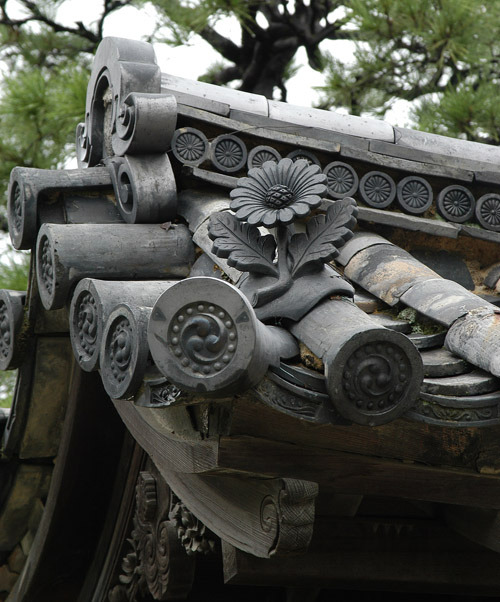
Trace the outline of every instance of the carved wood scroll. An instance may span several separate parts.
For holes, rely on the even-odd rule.
[[[162,479],[148,471],[142,471],[137,479],[135,512],[133,518],[133,527],[127,542],[127,551],[122,561],[118,583],[111,588],[108,597],[109,602],[131,602],[142,599],[148,594],[155,600],[183,599],[188,594],[193,582],[195,564],[193,555],[195,551],[207,553],[215,547],[214,539],[189,513],[174,496]]]
[[[313,532],[315,500],[318,494],[318,484],[304,480],[272,478],[245,478],[233,475],[211,476],[210,472],[217,472],[217,452],[213,438],[192,445],[167,436],[162,432],[165,422],[160,410],[137,407],[131,402],[116,400],[114,405],[128,429],[141,446],[151,458],[163,478],[194,515],[216,534],[238,548],[260,557],[294,553],[299,554],[306,549]]]

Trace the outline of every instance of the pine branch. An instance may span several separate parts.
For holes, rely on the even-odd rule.
[[[229,39],[219,33],[210,26],[206,26],[197,33],[206,41],[218,52],[225,58],[231,62],[238,63],[241,59],[241,48]]]
[[[30,0],[21,0],[22,5],[31,11],[32,16],[27,19],[27,22],[31,21],[43,23],[52,29],[55,33],[69,33],[84,38],[97,45],[100,41],[100,39],[96,33],[85,27],[83,23],[79,22],[76,27],[72,27],[66,26],[50,18],[41,12],[37,6],[36,3]]]
[[[104,0],[104,8],[100,18],[98,19],[97,26],[97,37],[101,40],[103,36],[103,31],[104,23],[107,17],[113,12],[125,6],[132,4],[131,0]]]
[[[241,69],[237,66],[229,66],[223,68],[215,73],[207,73],[199,79],[206,82],[218,85],[224,85],[232,81],[237,80],[242,78],[242,73]]]

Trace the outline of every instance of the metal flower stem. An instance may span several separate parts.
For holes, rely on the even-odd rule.
[[[289,227],[285,225],[278,225],[276,230],[277,248],[278,257],[277,266],[278,264],[279,277],[275,283],[261,289],[254,295],[252,303],[255,308],[266,304],[280,296],[289,290],[293,282],[291,274],[288,265],[288,253]]]

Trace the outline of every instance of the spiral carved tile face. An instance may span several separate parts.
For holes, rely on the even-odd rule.
[[[327,177],[327,185],[329,194],[334,198],[342,198],[352,196],[357,190],[359,181],[355,171],[352,167],[345,163],[341,162],[333,162],[326,166],[323,171]]]
[[[172,151],[175,157],[182,163],[189,165],[196,165],[202,162],[205,158],[208,151],[208,141],[204,134],[199,130],[192,128],[181,128],[174,133],[171,144]]]
[[[135,126],[136,118],[136,107],[132,104],[123,103],[118,114],[116,126],[119,134],[122,139],[130,138],[133,132]]]
[[[244,143],[236,137],[231,135],[221,135],[214,140],[212,144],[212,160],[215,166],[222,171],[229,172],[229,173],[238,171],[244,167],[247,157],[247,152]]]
[[[55,283],[55,271],[53,262],[52,249],[51,244],[47,236],[44,236],[40,242],[39,255],[39,259],[40,263],[38,272],[39,276],[39,280],[46,290],[49,296],[53,295]]]
[[[361,180],[360,185],[360,191],[362,198],[369,206],[377,208],[385,208],[389,206],[395,198],[396,190],[395,184],[391,177],[384,173],[375,171],[367,173]]]
[[[463,223],[471,219],[474,213],[475,205],[475,201],[471,192],[466,188],[462,186],[449,186],[442,190],[439,195],[437,201],[437,207],[442,216],[449,221],[457,223]]]
[[[238,339],[235,326],[230,316],[219,306],[211,303],[197,302],[184,307],[176,314],[169,327],[168,334],[168,341],[173,355],[180,366],[188,373],[198,376],[209,375],[219,372],[231,362],[237,347]]]
[[[8,307],[4,301],[0,301],[0,354],[3,358],[7,358],[11,352],[12,338],[11,325],[9,315]]]
[[[123,317],[115,321],[111,332],[108,337],[109,343],[106,352],[108,356],[109,369],[113,378],[117,383],[121,383],[126,378],[132,355],[133,335],[132,328],[128,319]]]
[[[412,214],[422,214],[431,206],[433,198],[432,189],[426,180],[417,176],[410,176],[405,178],[398,184],[397,193],[399,203],[404,210]]]
[[[80,297],[78,301],[78,305],[75,312],[76,329],[78,334],[77,344],[84,357],[89,358],[96,353],[96,345],[99,326],[99,321],[95,299],[90,292],[85,292]]]
[[[397,404],[403,395],[411,372],[411,367],[406,356],[395,345],[377,344],[366,344],[359,349],[348,359],[343,375],[343,386],[348,398],[358,411],[365,414],[380,413]]]
[[[423,377],[422,359],[416,348],[404,336],[390,331],[381,333],[365,331],[349,341],[348,345],[329,358],[326,367],[327,386],[333,405],[341,415],[356,423],[373,426],[386,423],[400,416],[410,409],[417,399]]]
[[[21,232],[23,221],[24,212],[23,207],[23,196],[21,188],[16,181],[13,186],[13,190],[12,193],[13,197],[12,214],[12,224],[16,232]]]
[[[476,216],[480,224],[485,228],[496,232],[500,232],[500,195],[492,193],[483,196],[478,200],[476,208]]]

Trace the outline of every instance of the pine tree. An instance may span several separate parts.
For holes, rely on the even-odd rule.
[[[371,113],[381,118],[396,99],[413,101],[412,119],[413,127],[442,134],[496,145],[500,140],[500,108],[496,100],[500,81],[500,46],[497,33],[500,23],[500,2],[496,0],[411,0],[353,0],[350,4],[350,22],[355,32],[356,41],[355,60],[348,66],[330,56],[327,60],[326,79],[321,103],[324,108],[343,106],[352,114]]]

